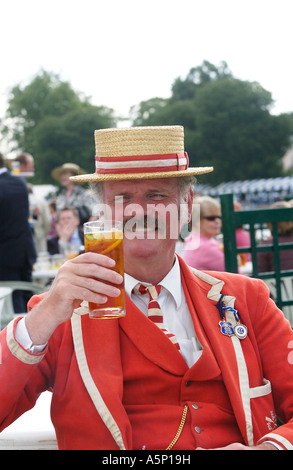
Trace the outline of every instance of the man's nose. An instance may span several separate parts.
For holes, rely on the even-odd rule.
[[[147,206],[146,204],[138,203],[129,203],[124,209],[124,216],[131,216],[135,215],[137,217],[142,217],[145,215],[147,215]]]

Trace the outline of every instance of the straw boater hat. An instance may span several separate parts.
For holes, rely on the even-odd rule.
[[[73,176],[74,175],[80,175],[85,173],[85,171],[80,168],[79,165],[72,163],[64,163],[63,165],[54,169],[51,174],[53,178],[59,181],[62,173],[65,172],[71,172]]]
[[[103,129],[95,131],[96,169],[95,173],[70,177],[71,181],[82,182],[108,181],[121,180],[162,178],[204,174],[213,171],[213,167],[202,167],[188,168],[188,155],[184,150],[184,128],[181,126],[162,126],[158,127],[139,127],[123,128]]]

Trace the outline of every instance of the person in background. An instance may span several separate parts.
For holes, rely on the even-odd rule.
[[[84,244],[83,230],[80,227],[80,221],[78,212],[76,208],[67,206],[60,210],[57,214],[57,220],[56,227],[57,235],[47,239],[47,248],[48,252],[52,255],[57,254],[61,254],[65,255],[70,252],[77,252],[77,255],[81,250],[81,248]]]
[[[24,181],[27,186],[29,197],[29,218],[34,237],[37,250],[38,253],[46,251],[46,236],[49,230],[50,216],[47,201],[41,197],[37,197],[34,191],[33,185],[27,182],[27,179],[33,177],[35,173],[34,158],[30,153],[22,152],[14,159],[13,164],[17,164],[17,171],[16,175]]]
[[[0,153],[0,280],[5,281],[21,281],[32,282],[32,268],[36,260],[37,255],[32,232],[29,222],[29,208],[28,191],[25,182],[18,176],[12,175],[4,166],[4,157]],[[13,292],[13,302],[15,313],[22,313],[27,311],[27,303],[32,294],[28,292],[17,290]]]
[[[198,217],[198,204],[200,211],[199,225],[197,221],[193,222],[193,228],[191,234],[185,239],[182,257],[189,266],[201,270],[225,271],[225,267],[224,252],[216,238],[220,234],[222,226],[221,211],[221,206],[217,200],[208,196],[194,197],[193,204],[193,218]]]
[[[36,245],[37,251],[39,253],[47,251],[47,235],[49,232],[51,225],[51,217],[49,207],[47,201],[43,198],[37,197],[34,191],[33,185],[29,183],[28,185],[29,197],[30,219]]]
[[[88,192],[77,183],[70,180],[70,177],[83,174],[84,172],[79,166],[73,163],[66,163],[61,166],[56,168],[52,172],[52,177],[59,182],[60,182],[64,189],[61,192],[56,199],[56,208],[58,212],[65,207],[70,206],[78,209],[81,227],[87,221],[91,220],[95,202]]]
[[[261,273],[268,272],[272,272],[275,270],[274,265],[274,254],[271,250],[266,252],[258,252],[257,259],[258,257],[258,272]],[[282,222],[278,222],[278,240],[279,244],[286,243],[293,243],[293,221],[284,221]],[[280,262],[280,270],[288,270],[292,269],[293,265],[293,250],[279,250]],[[284,201],[280,201],[271,205],[271,208],[292,208],[291,203]],[[260,241],[260,245],[265,245],[272,244],[272,239]],[[268,227],[271,231],[272,227],[271,224],[268,224]]]
[[[55,199],[51,199],[53,200],[49,201],[49,209],[51,217],[51,223],[50,230],[47,236],[47,238],[50,238],[57,235],[56,225],[57,223],[57,216],[56,205],[56,201]]]
[[[239,226],[237,227],[236,228],[236,245],[238,248],[245,247],[250,247],[251,245],[251,241],[249,232],[242,227],[244,226]],[[251,253],[239,253],[241,262],[242,265],[251,260]],[[234,211],[240,211],[242,208],[241,203],[237,201],[233,201]]]
[[[19,174],[25,178],[34,176],[35,171],[34,164],[34,157],[30,154],[26,152],[23,152],[18,155],[14,160],[15,163],[18,163],[18,167]]]

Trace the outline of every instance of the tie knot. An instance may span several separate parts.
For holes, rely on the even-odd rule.
[[[161,285],[153,286],[146,286],[143,284],[140,283],[136,285],[133,290],[135,294],[141,295],[145,295],[147,292],[151,300],[157,300],[158,297],[161,291],[162,286]]]

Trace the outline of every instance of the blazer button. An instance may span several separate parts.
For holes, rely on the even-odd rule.
[[[192,403],[192,408],[196,410],[200,407],[198,405],[194,403],[193,405]]]
[[[189,387],[191,385],[191,381],[186,381],[185,384],[186,387]]]
[[[200,434],[201,432],[201,431],[200,427],[196,426],[195,429],[196,433]]]

